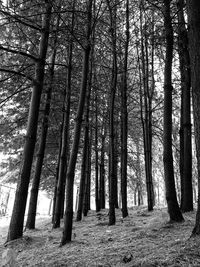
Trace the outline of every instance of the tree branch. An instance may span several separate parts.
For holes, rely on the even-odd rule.
[[[8,69],[2,68],[0,68],[0,71],[13,74],[19,75],[26,78],[32,82],[34,82],[34,79],[31,77],[21,72]]]
[[[5,47],[0,44],[0,50],[2,50],[15,54],[19,54],[26,57],[30,58],[35,61],[36,61],[40,60],[36,57],[32,55],[22,51],[17,51],[17,50],[6,47]]]
[[[8,12],[1,9],[0,8],[0,12],[5,15],[8,16],[13,19],[17,22],[21,23],[22,24],[38,31],[41,31],[41,28],[38,26],[36,26],[22,20],[19,15],[11,14]]]
[[[0,102],[0,107],[2,108],[4,106],[6,102],[8,102],[11,98],[19,93],[23,92],[29,88],[30,87],[24,87],[26,88],[18,89],[13,93],[1,101]]]

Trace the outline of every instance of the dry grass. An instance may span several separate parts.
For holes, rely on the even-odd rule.
[[[17,254],[17,258],[18,266],[46,266],[50,267],[63,266],[78,266],[82,267],[87,266],[105,266],[125,266],[129,267],[140,266],[146,267],[157,266],[200,266],[200,238],[190,238],[191,232],[194,225],[195,212],[191,212],[184,215],[186,221],[182,223],[167,224],[168,216],[165,209],[156,209],[152,212],[148,212],[144,209],[133,208],[129,210],[129,216],[122,221],[120,209],[116,211],[117,215],[117,222],[115,226],[108,226],[108,210],[102,211],[98,217],[94,211],[89,212],[88,217],[84,218],[82,222],[74,222],[73,237],[73,241],[63,247],[59,247],[62,229],[51,230],[50,218],[40,223],[40,228],[33,231],[26,231],[23,238],[9,243],[7,247],[14,249]],[[0,251],[6,249],[1,245]]]

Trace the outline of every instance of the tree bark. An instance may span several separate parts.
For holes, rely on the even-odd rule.
[[[170,12],[170,0],[164,0],[164,6],[163,10],[164,16],[164,21],[166,44],[165,66],[164,75],[164,114],[163,137],[163,152],[164,170],[165,180],[166,196],[168,211],[170,217],[170,221],[180,222],[184,220],[179,207],[178,204],[175,186],[174,173],[173,161],[172,146],[172,89],[173,91],[172,82],[172,70],[173,48],[173,31]]]
[[[45,7],[45,11],[43,21],[42,30],[39,47],[39,58],[35,65],[35,77],[34,81],[33,88],[29,110],[28,122],[27,127],[27,132],[24,146],[22,166],[20,177],[19,176],[17,187],[13,209],[12,215],[8,232],[7,241],[10,241],[18,238],[23,235],[23,229],[24,217],[27,199],[29,183],[35,145],[36,141],[37,133],[37,128],[39,112],[40,103],[41,95],[43,87],[43,83],[45,70],[45,62],[48,45],[50,23],[52,6],[50,2],[46,0]]]
[[[192,96],[193,103],[194,125],[195,135],[196,149],[197,157],[198,179],[198,195],[200,196],[200,86],[200,59],[200,15],[199,17],[200,11],[200,2],[196,0],[187,0],[187,4],[189,29],[189,49],[191,68],[191,74]],[[200,235],[200,198],[198,196],[197,210],[195,226],[193,230],[193,235]]]

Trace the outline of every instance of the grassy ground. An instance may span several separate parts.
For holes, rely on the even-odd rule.
[[[137,266],[149,267],[156,266],[200,266],[200,237],[194,238],[189,238],[194,225],[195,212],[191,212],[184,215],[185,220],[183,223],[167,224],[168,216],[165,209],[156,209],[152,212],[149,212],[144,208],[133,208],[129,209],[129,217],[122,220],[120,210],[116,210],[117,222],[115,226],[108,226],[108,211],[104,209],[98,217],[94,211],[90,211],[88,217],[84,218],[82,222],[74,222],[73,227],[73,241],[60,248],[59,246],[62,233],[62,228],[52,230],[51,218],[41,220],[36,230],[26,231],[23,238],[10,242],[6,247],[14,250],[17,255],[17,266],[48,266],[52,267],[67,266],[71,267],[76,266],[84,267],[89,266],[107,267],[122,266],[132,267]],[[0,242],[0,251],[1,255],[5,248],[3,242],[5,242],[6,235],[5,234]]]

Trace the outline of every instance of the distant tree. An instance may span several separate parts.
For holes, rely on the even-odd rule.
[[[165,180],[166,196],[168,211],[170,217],[170,221],[175,221],[179,222],[184,220],[179,207],[176,194],[174,175],[173,159],[172,150],[172,92],[173,88],[172,83],[172,70],[173,48],[173,29],[171,20],[170,7],[171,0],[163,0],[164,6],[163,4],[164,24],[165,29],[166,49],[165,61],[164,82],[164,114],[163,137],[163,146],[164,152],[163,150],[164,172]]]

